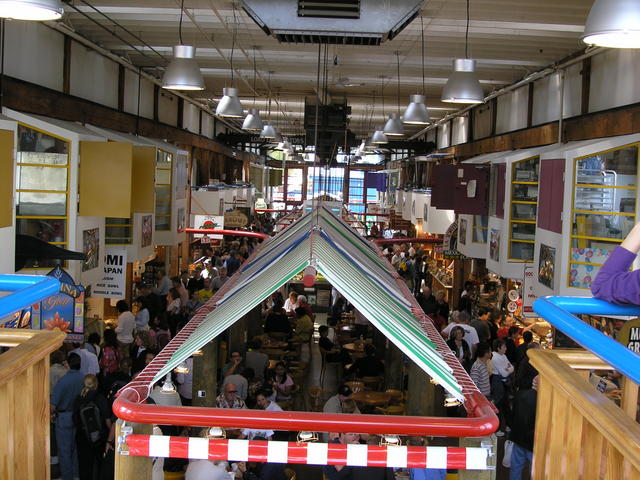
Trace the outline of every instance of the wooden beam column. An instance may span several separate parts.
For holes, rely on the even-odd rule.
[[[591,72],[592,60],[591,56],[583,60],[582,64],[581,79],[582,77],[581,90],[581,114],[584,115],[589,112],[590,94]]]
[[[202,349],[203,356],[193,356],[193,378],[192,389],[193,399],[192,401],[194,406],[211,407],[215,406],[215,400],[217,393],[218,348],[218,339],[215,338],[204,346]]]
[[[143,479],[151,479],[153,466],[152,457],[122,455],[116,451],[115,454],[115,459],[114,480]],[[133,434],[151,435],[153,431],[152,425],[142,424],[135,424],[127,423],[127,425],[133,427]],[[123,421],[119,419],[116,423],[116,443],[122,434]]]

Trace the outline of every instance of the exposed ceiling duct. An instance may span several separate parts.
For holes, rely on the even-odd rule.
[[[378,0],[277,0],[266,2],[262,0],[242,0],[242,6],[249,16],[268,34],[285,43],[320,43],[346,45],[379,45],[384,41],[392,39],[408,25],[419,13],[423,0],[394,0],[394,2],[382,2]]]

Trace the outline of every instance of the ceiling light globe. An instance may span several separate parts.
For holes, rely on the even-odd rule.
[[[274,127],[268,123],[266,123],[263,128],[260,134],[260,138],[269,139],[273,139],[275,138],[277,133]]]
[[[248,113],[244,120],[242,127],[243,130],[254,131],[262,131],[264,125],[259,115],[259,109],[252,109],[254,108],[248,110]]]
[[[591,9],[586,24],[582,39],[586,44],[612,48],[640,48],[640,3],[636,0],[596,0]]]
[[[195,47],[186,45],[177,45],[173,47],[173,58],[166,68],[163,78],[163,89],[176,90],[195,91],[204,90],[205,87],[203,78],[199,67],[195,59]]]
[[[233,118],[240,118],[244,116],[243,109],[238,97],[238,90],[235,88],[223,88],[223,96],[216,109],[216,114],[222,117]]]
[[[403,123],[397,113],[391,113],[383,129],[384,134],[388,137],[392,136],[396,137],[405,135]]]
[[[423,95],[410,95],[410,103],[404,113],[403,118],[403,123],[414,125],[426,125],[431,123],[430,118],[426,104],[426,97]]]
[[[19,20],[40,21],[47,21],[60,19],[64,12],[61,2],[57,0],[0,0],[0,18],[6,18]]]
[[[381,129],[376,129],[378,130],[375,130],[371,138],[371,143],[376,145],[380,144],[384,144],[388,143],[388,138],[385,134]]]
[[[453,71],[446,84],[442,92],[441,101],[449,103],[455,103],[478,104],[484,102],[484,94],[475,70],[475,60],[469,59],[455,59],[453,62]]]

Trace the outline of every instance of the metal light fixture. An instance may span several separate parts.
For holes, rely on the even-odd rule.
[[[383,129],[383,133],[387,136],[404,136],[404,127],[402,121],[397,113],[391,113]]]
[[[197,349],[199,350],[194,351],[192,355],[192,356],[196,357],[197,356],[203,356],[204,354],[203,350],[201,349]]]
[[[425,73],[425,52],[424,29],[422,14],[420,17],[421,23],[421,48],[422,70],[422,94],[410,95],[410,103],[404,113],[403,118],[403,123],[414,125],[426,125],[431,123],[430,118],[426,104]]]
[[[64,12],[61,2],[58,0],[12,0],[4,1],[0,0],[0,18],[7,18],[19,20],[42,21],[56,20],[61,18]]]
[[[263,128],[260,134],[260,138],[269,139],[273,139],[275,138],[277,133],[275,129],[270,123],[266,123]]]
[[[260,132],[263,128],[263,124],[262,120],[259,115],[259,109],[256,108],[256,97],[257,93],[256,86],[257,73],[256,62],[256,58],[255,51],[258,47],[254,45],[254,53],[253,57],[254,65],[253,93],[254,93],[253,108],[249,109],[242,126],[243,130],[255,131]]]
[[[400,437],[396,435],[383,435],[380,440],[380,446],[401,446],[402,442]]]
[[[205,90],[204,81],[198,65],[195,59],[195,47],[181,44],[173,46],[173,58],[166,68],[163,78],[163,88],[169,90],[185,90],[192,91]]]
[[[254,108],[249,109],[242,126],[242,130],[258,131],[262,131],[264,126],[262,121],[259,115],[259,110]]]
[[[484,96],[483,91],[475,71],[475,60],[469,59],[468,54],[468,46],[469,24],[470,20],[469,11],[469,0],[467,0],[467,17],[465,37],[465,59],[455,59],[453,62],[453,72],[449,78],[442,92],[441,99],[443,102],[454,103],[475,104],[484,102]]]
[[[223,96],[216,108],[216,114],[223,117],[234,118],[240,118],[244,115],[243,109],[238,97],[238,89],[232,87],[223,88]]]
[[[233,58],[234,54],[237,29],[237,22],[235,16],[235,3],[233,4],[234,28],[232,38],[232,46],[230,56],[231,87],[223,88],[223,96],[216,108],[216,115],[229,118],[241,118],[244,114],[238,95],[238,89],[234,87],[234,75]]]
[[[582,38],[585,43],[604,47],[617,48],[640,48],[640,3],[636,0],[596,0],[590,11]]]
[[[220,427],[210,427],[207,431],[206,438],[209,439],[225,439],[226,437],[226,433],[224,429]]]
[[[444,406],[447,407],[455,407],[460,405],[462,403],[457,398],[449,394],[445,396]]]
[[[427,98],[424,95],[416,94],[410,96],[411,103],[408,106],[403,115],[403,124],[425,125],[431,123],[427,107],[425,103]]]
[[[384,134],[388,136],[392,136],[396,137],[405,135],[404,128],[402,120],[398,113],[391,113],[383,129]],[[399,53],[400,52],[396,51],[397,63],[397,104],[398,112],[400,109],[400,66]]]
[[[300,443],[313,442],[317,442],[319,439],[318,435],[314,432],[309,432],[303,431],[298,433],[297,438],[297,442]]]
[[[203,78],[199,67],[195,59],[195,47],[183,44],[182,35],[182,24],[184,9],[184,0],[182,0],[180,10],[180,19],[178,33],[180,44],[173,47],[173,58],[165,70],[163,78],[163,88],[170,90],[182,90],[193,91],[204,90],[205,87]]]
[[[374,144],[384,144],[388,143],[388,139],[385,133],[382,129],[379,129],[375,130],[371,138],[371,143]]]
[[[449,78],[443,90],[441,99],[443,102],[454,103],[476,104],[484,102],[484,94],[475,71],[475,60],[466,59],[455,59],[453,62],[453,72]]]

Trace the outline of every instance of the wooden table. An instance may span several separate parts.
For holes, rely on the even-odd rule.
[[[280,349],[284,348],[288,346],[288,342],[272,340],[273,341],[267,342],[263,342],[261,349]]]
[[[369,391],[360,391],[352,394],[350,398],[359,403],[362,403],[369,406],[383,406],[388,404],[391,398],[389,394],[385,392]]]
[[[351,352],[358,353],[364,353],[364,343],[348,343],[343,345],[344,346],[342,347]]]

